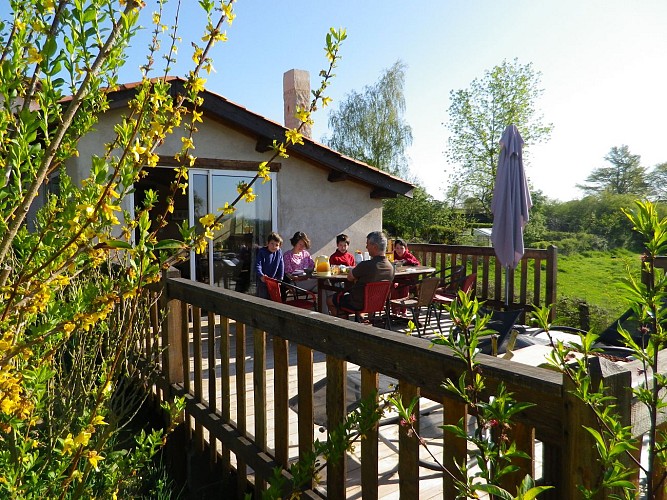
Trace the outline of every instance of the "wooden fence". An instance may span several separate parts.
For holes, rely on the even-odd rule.
[[[326,410],[329,427],[345,419],[346,362],[361,366],[362,397],[370,396],[377,387],[379,373],[398,379],[400,392],[406,402],[416,395],[444,404],[444,423],[455,423],[466,416],[468,408],[440,386],[445,379],[457,380],[465,367],[446,346],[430,346],[425,340],[383,330],[179,278],[165,277],[161,301],[164,313],[157,338],[149,334],[142,347],[145,351],[162,354],[159,360],[160,377],[155,390],[158,403],[181,395],[187,399],[186,423],[192,428],[190,446],[207,455],[226,479],[234,469],[240,498],[251,480],[257,498],[277,466],[286,469],[297,456],[290,456],[289,449],[298,449],[299,457],[313,448],[313,353],[326,354]],[[507,479],[513,481],[534,470],[538,460],[541,464],[542,482],[557,487],[541,498],[562,499],[579,498],[577,484],[591,484],[603,472],[596,464],[593,441],[581,425],[593,425],[592,415],[570,392],[560,373],[480,354],[479,359],[490,395],[503,383],[516,399],[536,405],[518,415],[513,437],[530,458],[519,462],[520,472]],[[626,369],[604,378],[615,397],[624,424],[632,425],[635,437],[646,433],[646,410],[631,399],[630,386],[641,382],[640,368],[631,362]],[[419,498],[419,443],[401,427],[397,455],[400,498]],[[377,429],[368,434],[361,444],[361,488],[363,499],[378,499],[378,449],[379,433]],[[298,434],[290,437],[288,395],[290,366],[288,351],[290,345],[297,348]],[[326,494],[330,499],[346,497],[346,463],[327,465]],[[466,459],[466,442],[442,431],[443,464],[454,470],[454,462]],[[455,489],[451,476],[442,474],[442,499],[455,498]],[[535,457],[535,438],[542,443],[542,457]],[[304,498],[317,497],[316,491],[309,491]],[[252,346],[252,356],[245,350],[248,344]],[[290,478],[285,469],[282,477]]]
[[[505,268],[498,264],[493,247],[488,247],[412,243],[410,249],[423,263],[441,270],[457,265],[464,265],[468,274],[477,273],[477,297],[491,307],[496,308],[504,307],[507,301],[509,308],[515,309],[519,308],[529,311],[533,306],[552,305],[556,303],[557,293],[557,247],[551,246],[545,250],[535,249],[527,249],[516,269],[506,272]],[[506,281],[509,277],[509,296],[506,296]],[[555,313],[552,307],[552,320]]]

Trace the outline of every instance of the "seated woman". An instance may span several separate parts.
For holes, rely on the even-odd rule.
[[[317,280],[310,277],[310,273],[314,268],[315,264],[308,250],[310,247],[311,243],[307,235],[303,232],[297,231],[290,240],[293,248],[283,253],[284,267],[285,276],[301,288],[313,291],[317,286]]]
[[[396,239],[394,242],[394,262],[396,265],[411,266],[416,266],[420,265],[420,261],[408,250],[408,246],[403,239]],[[394,283],[394,287],[391,292],[391,299],[398,299],[407,297],[410,291],[410,287],[416,283],[415,277],[402,277],[396,279]],[[406,312],[406,308],[401,308],[392,305],[392,312],[397,315],[404,316]]]
[[[344,265],[350,267],[355,267],[355,259],[353,254],[347,251],[350,243],[348,235],[344,234],[339,234],[336,239],[337,249],[335,253],[330,256],[329,261],[330,265]]]

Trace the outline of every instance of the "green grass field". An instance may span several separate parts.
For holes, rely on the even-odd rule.
[[[615,250],[611,252],[588,252],[567,256],[558,256],[558,281],[557,286],[559,298],[563,296],[574,298],[584,299],[587,303],[606,309],[615,318],[619,316],[628,308],[622,292],[616,284],[619,278],[626,277],[628,268],[638,279],[641,271],[640,255],[624,250]]]

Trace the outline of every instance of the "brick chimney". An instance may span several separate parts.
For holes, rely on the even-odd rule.
[[[300,121],[295,116],[297,106],[303,109],[307,109],[310,104],[311,97],[310,80],[308,71],[295,69],[292,69],[284,73],[283,79],[284,117],[284,122],[286,127],[291,129],[299,127]],[[312,138],[312,133],[311,126],[306,123],[300,131],[305,137]]]

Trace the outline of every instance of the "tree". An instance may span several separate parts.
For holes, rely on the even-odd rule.
[[[411,127],[404,121],[403,116],[405,109],[404,86],[405,76],[405,63],[398,61],[386,71],[374,85],[365,87],[362,93],[352,91],[340,105],[338,109],[331,112],[329,116],[330,137],[324,137],[322,141],[332,148],[346,155],[395,175],[406,177],[408,171],[405,149],[412,143]]]
[[[667,162],[656,165],[647,175],[647,181],[651,187],[651,194],[654,199],[661,202],[667,201]]]
[[[587,194],[596,194],[604,192],[615,194],[631,194],[637,196],[644,196],[648,194],[650,189],[646,169],[640,165],[640,155],[631,154],[627,145],[619,147],[612,147],[609,153],[603,158],[612,166],[596,168],[586,179],[586,184],[577,184],[577,187]]]
[[[146,2],[139,0],[51,1],[37,0],[0,0],[3,6],[0,34],[0,292],[0,498],[158,498],[161,492],[142,490],[147,473],[169,429],[133,433],[126,428],[147,394],[139,389],[151,386],[150,373],[161,355],[157,342],[147,342],[151,308],[156,299],[147,292],[182,252],[205,250],[214,232],[240,199],[252,199],[252,182],[269,178],[268,163],[286,154],[286,144],[301,142],[300,128],[287,131],[285,142],[274,141],[274,155],[261,164],[253,181],[238,187],[240,193],[220,215],[205,214],[195,227],[181,226],[181,240],[157,240],[157,233],[173,210],[173,194],[186,187],[197,127],[202,120],[200,92],[206,81],[201,75],[212,69],[211,47],[226,38],[224,27],[234,19],[233,2],[200,1],[202,37],[194,44],[193,65],[182,93],[171,92],[169,78],[179,41],[177,23],[168,29],[162,17],[163,1],[156,1],[152,15],[153,38],[147,49],[147,62],[141,67],[142,79],[129,99],[127,110],[113,127],[116,136],[89,159],[90,175],[76,184],[67,174],[65,163],[79,154],[77,143],[94,127],[98,116],[109,109],[107,89],[116,87],[118,70],[137,50],[127,50]],[[136,182],[159,161],[158,148],[171,133],[181,138],[171,193],[158,214],[158,193],[148,189],[133,212],[120,209]],[[329,67],[321,72],[323,79],[310,107],[299,112],[301,120],[308,123],[334,69],[345,32],[330,30],[326,44]],[[38,193],[44,192],[52,174],[59,174],[58,190],[46,195],[46,203],[37,213],[33,230],[28,230],[26,219]],[[183,404],[165,402],[164,408],[175,417],[183,410]],[[139,344],[153,345],[152,352],[137,350]],[[155,69],[155,61],[166,60],[166,68]],[[162,76],[149,78],[154,70]]]
[[[389,234],[411,239],[424,239],[428,241],[435,240],[439,243],[446,243],[453,244],[460,243],[461,236],[466,226],[466,220],[462,215],[458,215],[442,201],[435,200],[422,186],[416,186],[412,199],[401,197],[393,199],[385,200],[383,208],[383,227]]]
[[[468,89],[450,91],[449,124],[451,135],[448,141],[447,158],[455,166],[452,178],[460,198],[475,197],[485,212],[489,214],[500,147],[499,141],[507,125],[514,124],[518,127],[524,141],[524,160],[526,150],[533,144],[548,139],[553,125],[542,123],[542,116],[537,113],[535,102],[543,91],[539,88],[541,74],[533,69],[532,64],[521,65],[516,58],[512,63],[506,61],[486,72],[482,78],[473,80]]]

